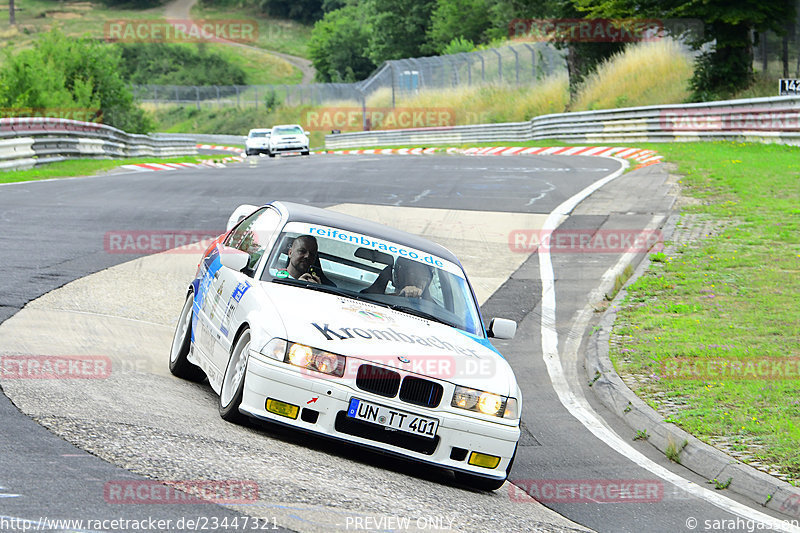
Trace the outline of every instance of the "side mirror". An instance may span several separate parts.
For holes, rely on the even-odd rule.
[[[489,337],[500,339],[513,339],[515,335],[517,325],[515,321],[502,318],[493,318],[490,322],[487,332]]]
[[[310,132],[308,131],[304,131],[305,136],[309,136],[310,134]]]
[[[235,271],[240,271],[248,265],[250,257],[246,252],[233,248],[220,245],[219,251],[220,255],[220,261],[222,265]]]
[[[228,231],[232,228],[241,220],[255,211],[258,207],[253,205],[243,204],[236,208],[229,218],[226,227],[226,231]]]

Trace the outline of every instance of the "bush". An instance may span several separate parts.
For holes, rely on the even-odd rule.
[[[42,35],[31,48],[25,49],[13,57],[9,51],[0,71],[0,107],[45,110],[51,116],[58,116],[66,110],[100,110],[103,123],[131,132],[144,132],[152,129],[152,124],[141,109],[135,105],[132,93],[118,72],[120,58],[116,48],[86,37],[70,39],[57,29]]]
[[[133,84],[170,85],[209,85],[220,84],[229,85],[242,85],[246,83],[246,74],[242,68],[229,62],[222,56],[208,51],[205,45],[154,43],[132,43],[128,44],[118,43],[121,55],[120,74],[125,80]]]

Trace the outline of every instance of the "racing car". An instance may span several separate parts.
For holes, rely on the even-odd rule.
[[[418,236],[360,218],[290,202],[276,201],[262,206],[242,205],[231,214],[225,233],[214,240],[202,256],[194,279],[189,283],[171,347],[168,367],[175,376],[198,382],[206,379],[218,397],[219,415],[228,422],[243,423],[250,417],[288,426],[453,471],[458,482],[485,491],[501,487],[511,470],[520,435],[521,392],[511,367],[489,340],[514,337],[517,323],[497,317],[485,325],[473,290],[458,259],[448,249]]]

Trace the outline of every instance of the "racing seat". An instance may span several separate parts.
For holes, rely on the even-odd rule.
[[[385,294],[386,287],[392,276],[392,265],[387,265],[381,272],[376,279],[371,285],[360,291],[361,294]]]
[[[371,285],[360,291],[361,294],[385,294],[388,283],[392,278],[393,265],[387,265],[381,272],[376,279]],[[422,291],[421,298],[424,299],[431,300],[429,289],[433,279],[431,275]],[[400,290],[400,287],[395,287],[396,292]]]

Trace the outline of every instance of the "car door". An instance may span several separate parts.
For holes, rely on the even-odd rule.
[[[227,365],[231,348],[239,328],[239,320],[236,312],[245,294],[256,282],[254,275],[280,224],[281,216],[273,207],[267,207],[257,211],[244,219],[232,230],[223,242],[223,246],[234,248],[245,252],[250,256],[247,266],[239,272],[223,266],[219,270],[219,274],[213,284],[213,290],[206,296],[211,299],[207,319],[214,338],[212,358],[213,363],[220,373],[219,380]]]

